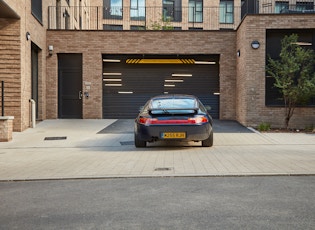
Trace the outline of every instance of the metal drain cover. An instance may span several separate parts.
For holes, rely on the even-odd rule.
[[[60,137],[45,137],[44,140],[64,140],[68,138],[66,136],[62,136]]]
[[[154,171],[170,171],[174,169],[171,167],[162,167],[160,168],[155,168]]]

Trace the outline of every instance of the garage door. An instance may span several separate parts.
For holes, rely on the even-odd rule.
[[[103,118],[112,118],[116,119],[125,118],[135,118],[138,113],[140,107],[151,97],[162,94],[173,94],[177,93],[184,94],[191,94],[197,96],[206,105],[211,106],[210,114],[215,118],[219,118],[219,60],[218,56],[212,55],[201,56],[196,55],[192,56],[171,56],[143,55],[139,56],[135,55],[103,55]]]

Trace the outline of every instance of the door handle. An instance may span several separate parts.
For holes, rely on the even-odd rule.
[[[82,98],[83,94],[82,96],[82,91],[79,91],[79,99],[83,99]]]

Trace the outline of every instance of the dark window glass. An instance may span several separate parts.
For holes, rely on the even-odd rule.
[[[103,24],[103,30],[123,30],[123,26],[121,25],[109,25],[105,24],[104,26]]]
[[[314,9],[313,1],[311,2],[297,2],[296,5],[296,10],[299,11],[303,11],[301,12],[305,11],[312,10]]]
[[[123,4],[122,0],[104,0],[103,5],[104,3],[103,11],[103,15],[104,19],[122,19],[123,17]]]
[[[182,15],[181,0],[163,0],[163,19],[164,21],[168,21],[181,22],[182,20]]]
[[[38,21],[42,23],[42,0],[31,0],[31,8],[32,14]]]
[[[145,26],[132,26],[131,25],[130,30],[146,30]]]
[[[281,2],[275,2],[275,13],[284,13],[288,11],[289,7],[289,2],[285,2],[279,1]]]
[[[268,63],[268,57],[271,57],[273,59],[278,59],[281,51],[281,41],[285,35],[289,36],[293,33],[298,34],[299,39],[298,40],[301,44],[305,44],[303,47],[315,50],[315,30],[309,30],[307,33],[303,30],[268,30],[266,38],[266,63]],[[265,102],[267,106],[284,106],[284,102],[281,93],[278,88],[274,86],[275,80],[266,73],[265,83]],[[309,106],[315,106],[315,96],[306,104]]]

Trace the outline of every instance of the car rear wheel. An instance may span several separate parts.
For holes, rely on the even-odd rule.
[[[202,146],[205,147],[209,147],[213,146],[213,132],[211,132],[210,136],[205,140],[202,141]]]
[[[146,147],[146,141],[144,141],[140,139],[139,138],[135,133],[134,139],[135,145],[137,148],[140,147]]]

